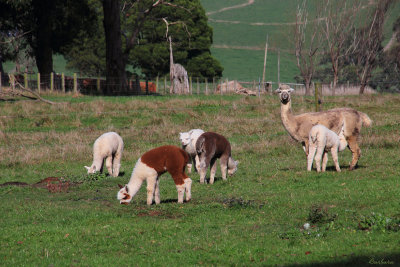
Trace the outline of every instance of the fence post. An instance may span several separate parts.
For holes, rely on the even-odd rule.
[[[223,95],[222,84],[223,86],[223,79],[221,79],[220,82],[220,95]]]
[[[97,78],[96,83],[96,85],[98,93],[102,92],[101,91],[100,80],[100,78]]]
[[[73,88],[74,94],[77,94],[77,75],[75,72],[73,75]]]
[[[208,81],[206,77],[205,80],[205,94],[208,95]]]
[[[67,92],[66,91],[65,88],[65,75],[63,72],[61,75],[61,85],[63,93]]]
[[[167,88],[166,83],[166,76],[164,76],[164,94],[165,96],[167,91],[166,86]]]
[[[54,89],[54,74],[55,73],[51,72],[50,77],[50,89],[52,93]]]
[[[156,79],[156,87],[155,92],[156,94],[158,90],[159,92],[158,86],[159,88],[159,76],[157,76]]]
[[[38,93],[40,94],[41,89],[40,86],[40,80],[41,76],[40,78],[40,73],[37,73],[37,83]]]
[[[11,74],[10,77],[10,81],[12,89],[13,90],[15,90],[15,78],[14,74]]]
[[[213,77],[213,92],[214,94],[216,90],[215,83],[215,77]]]
[[[25,71],[24,76],[24,86],[27,90],[28,86],[28,83],[27,74]]]
[[[319,110],[319,104],[318,97],[319,99],[318,92],[320,87],[320,83],[318,82],[316,83],[314,83],[315,93],[315,111],[318,112]]]
[[[197,95],[199,95],[199,77],[197,77]]]
[[[258,92],[258,94],[257,92],[258,98],[260,98],[260,93],[261,81],[259,76]]]
[[[189,79],[190,84],[189,85],[189,93],[192,94],[193,87],[192,84],[192,76],[190,76]]]

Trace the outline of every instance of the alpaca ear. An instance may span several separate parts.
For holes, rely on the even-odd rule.
[[[118,184],[118,185],[121,190],[124,186],[123,186],[120,184]]]
[[[292,88],[290,88],[289,91],[291,93],[294,91],[296,91]]]
[[[83,167],[87,170],[91,169],[89,168],[91,167],[85,166]]]
[[[235,161],[236,167],[239,163],[239,161]]]
[[[281,93],[281,90],[279,88],[275,90],[275,93]]]
[[[96,172],[96,166],[94,164],[93,168],[93,172]]]
[[[125,186],[125,189],[128,194],[129,192],[129,190],[127,186]]]

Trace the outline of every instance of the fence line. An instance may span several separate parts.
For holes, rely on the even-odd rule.
[[[90,95],[105,95],[106,79],[101,77],[80,77],[75,73],[71,76],[67,76],[63,73],[60,74],[52,73],[48,75],[42,75],[38,73],[11,74],[9,79],[6,75],[0,73],[0,77],[4,77],[0,81],[0,93],[4,87],[15,88],[17,82],[24,85],[25,87],[36,91],[40,94],[43,90],[53,92],[53,91],[79,93]],[[211,79],[196,77],[190,77],[189,88],[189,94],[221,94],[219,95],[241,93],[239,94],[258,95],[268,93],[273,93],[274,89],[278,87],[278,82],[268,81],[262,82],[254,80],[248,81],[230,80],[227,78],[221,78],[215,77]],[[118,89],[107,93],[113,95],[138,95],[149,94],[166,95],[170,94],[170,85],[169,74],[152,80],[139,80],[138,77],[128,77],[125,91]],[[319,92],[320,96],[358,94],[360,85],[346,83],[348,84],[341,84],[333,90],[331,84],[322,84],[321,89]],[[301,95],[305,95],[305,86],[302,84],[285,82],[296,89],[295,94]],[[365,90],[366,94],[377,93],[371,87],[367,86]],[[118,83],[112,83],[111,86],[120,87]],[[315,88],[311,88],[312,95]],[[373,82],[380,83],[378,80]]]

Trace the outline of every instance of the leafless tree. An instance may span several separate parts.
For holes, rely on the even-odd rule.
[[[357,40],[354,39],[350,46],[348,41],[350,36],[355,36],[355,22],[361,9],[361,3],[359,0],[351,1],[351,4],[347,1],[324,0],[319,2],[318,8],[318,13],[321,20],[321,29],[324,49],[326,54],[329,55],[333,77],[332,82],[333,92],[337,85],[339,78],[341,65],[340,60],[344,57],[353,52],[356,47]]]
[[[391,5],[395,0],[381,0],[376,2],[376,4],[374,8],[370,10],[370,13],[363,17],[364,19],[362,25],[366,25],[357,31],[356,37],[358,41],[357,49],[352,57],[352,63],[354,64],[360,83],[360,89],[359,93],[363,95],[366,85],[368,84],[371,74],[377,63],[377,56],[382,51],[383,29],[386,16],[385,16]]]
[[[295,53],[297,61],[297,67],[299,68],[300,74],[305,84],[306,90],[306,95],[311,95],[311,85],[313,77],[315,73],[315,63],[317,59],[317,50],[319,49],[321,38],[318,30],[319,20],[312,21],[311,23],[308,19],[308,13],[306,7],[306,1],[303,1],[301,5],[298,6],[296,13],[296,21],[294,31]]]

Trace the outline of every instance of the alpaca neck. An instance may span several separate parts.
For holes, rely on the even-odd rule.
[[[136,176],[135,175],[135,170],[134,170],[130,180],[128,184],[127,185],[129,192],[128,192],[132,199],[135,195],[136,195],[139,190],[140,189],[143,182],[144,181]]]
[[[293,138],[300,141],[295,131],[296,123],[295,118],[292,112],[291,105],[291,101],[290,101],[286,104],[281,103],[281,116],[282,122],[285,128],[292,137]]]

